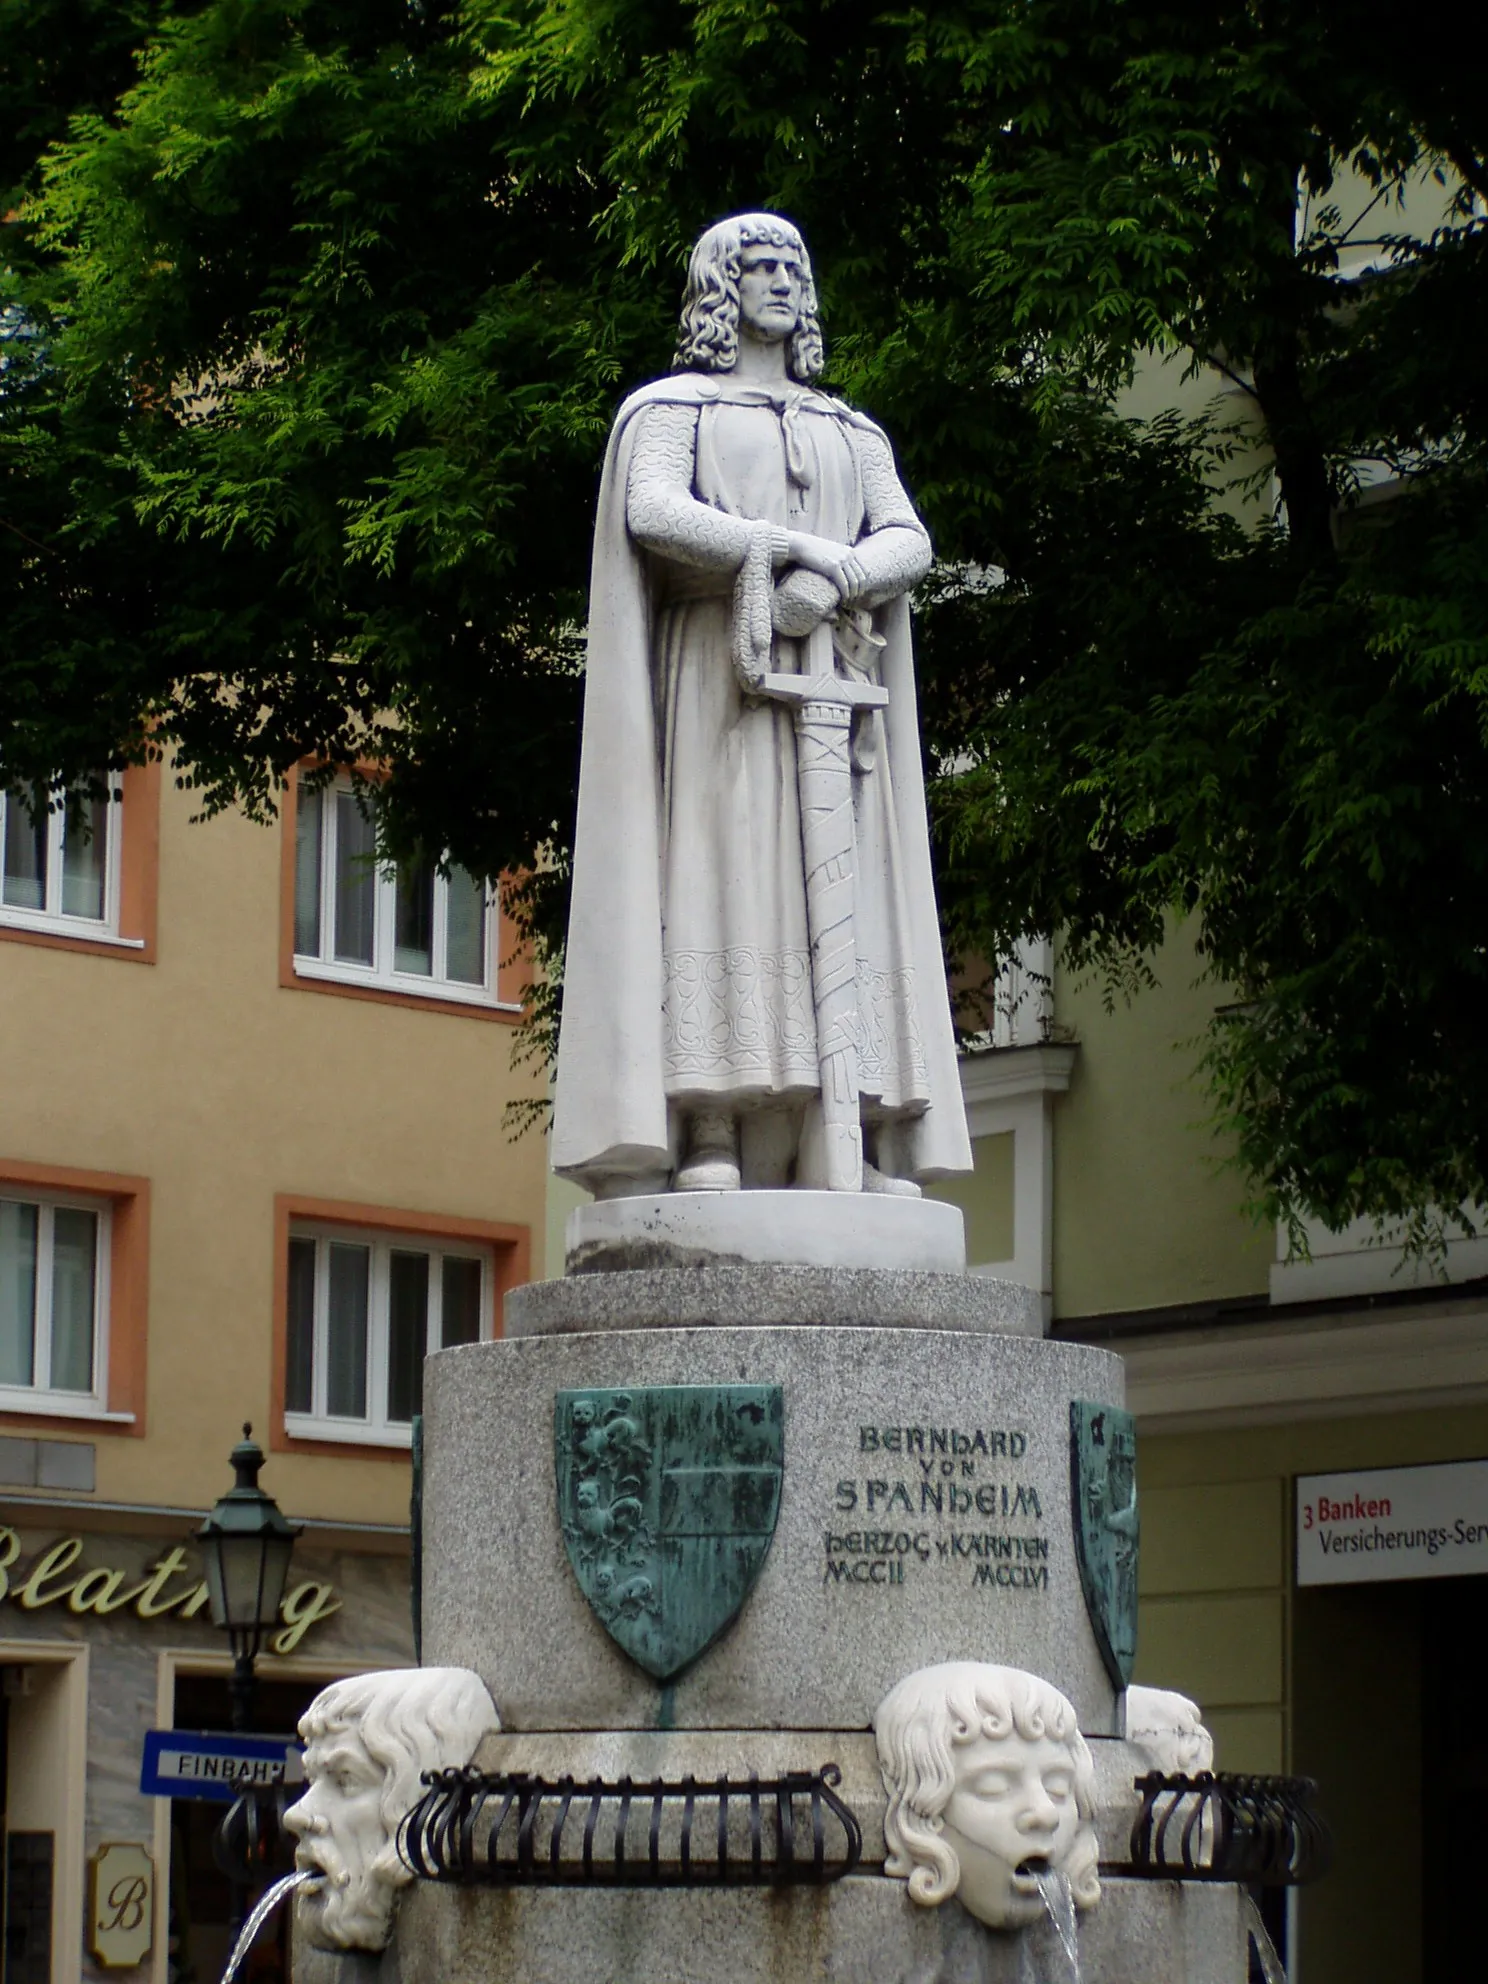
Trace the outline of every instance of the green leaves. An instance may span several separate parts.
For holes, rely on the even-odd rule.
[[[210,805],[265,806],[284,767],[305,755],[384,754],[394,769],[382,831],[485,872],[532,872],[526,915],[559,943],[579,701],[578,644],[602,436],[625,389],[667,367],[685,251],[719,213],[766,203],[791,212],[811,240],[829,337],[830,383],[886,421],[943,563],[920,608],[923,704],[952,947],[989,956],[1022,931],[1060,929],[1067,957],[1129,991],[1182,917],[1216,978],[1208,1072],[1262,1209],[1343,1219],[1483,1194],[1488,1097],[1483,1036],[1488,413],[1480,351],[1488,238],[1464,187],[1488,190],[1488,136],[1471,48],[1445,63],[1384,0],[1339,9],[1023,0],[867,7],[843,0],[341,0],[1,4],[0,94],[19,215],[0,230],[0,759],[7,777],[46,778],[139,752],[153,722]]]

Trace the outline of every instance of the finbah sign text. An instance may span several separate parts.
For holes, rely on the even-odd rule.
[[[38,1553],[24,1569],[17,1568],[22,1547],[16,1529],[0,1526],[0,1597],[31,1613],[60,1603],[77,1616],[108,1616],[127,1610],[142,1621],[168,1616],[180,1619],[194,1618],[208,1609],[208,1588],[204,1581],[179,1582],[183,1576],[191,1578],[186,1551],[175,1545],[140,1574],[105,1565],[76,1570],[84,1547],[81,1535],[61,1538]],[[287,1592],[279,1612],[284,1626],[268,1641],[271,1652],[284,1656],[294,1651],[309,1630],[341,1608],[332,1584],[306,1580]]]

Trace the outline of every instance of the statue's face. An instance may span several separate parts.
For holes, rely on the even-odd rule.
[[[955,1893],[972,1915],[994,1927],[1022,1927],[1042,1918],[1044,1910],[1033,1872],[1046,1868],[1060,1871],[1081,1827],[1075,1796],[1075,1764],[1067,1745],[1046,1737],[1030,1742],[1014,1734],[1000,1739],[981,1737],[955,1749],[956,1785],[942,1817],[942,1837],[958,1856],[961,1877]]]
[[[796,250],[763,243],[745,245],[740,252],[740,331],[767,342],[781,342],[793,336],[799,325],[804,287],[804,273]]]
[[[284,1825],[297,1836],[296,1868],[322,1876],[318,1885],[300,1890],[299,1907],[311,1943],[324,1947],[380,1949],[386,1945],[400,1872],[389,1851],[390,1843],[382,1812],[386,1770],[371,1758],[355,1730],[345,1729],[308,1744],[304,1757],[309,1789],[285,1814]]]

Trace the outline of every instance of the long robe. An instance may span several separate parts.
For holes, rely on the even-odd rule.
[[[796,1110],[819,1086],[792,715],[748,694],[735,665],[741,571],[764,541],[795,528],[853,546],[874,580],[862,600],[884,645],[864,670],[890,691],[886,713],[860,720],[855,745],[857,1036],[864,1119],[895,1126],[910,1174],[923,1180],[971,1168],[931,883],[905,586],[923,571],[929,545],[898,480],[885,436],[863,416],[810,390],[741,387],[715,376],[686,374],[645,387],[621,408],[607,453],[595,536],[579,810],[554,1124],[554,1168],[591,1183],[617,1173],[656,1176],[675,1162],[678,1114],[693,1107]],[[776,636],[768,666],[797,673],[808,643]]]

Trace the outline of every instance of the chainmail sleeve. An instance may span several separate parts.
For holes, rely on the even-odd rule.
[[[864,426],[854,430],[865,509],[865,531],[853,551],[868,576],[868,585],[855,596],[855,602],[872,607],[909,590],[923,578],[933,562],[929,537],[901,483],[887,438],[875,428]]]
[[[636,415],[637,430],[633,446],[627,488],[626,513],[628,529],[636,541],[658,555],[681,564],[732,576],[742,565],[751,545],[752,525],[698,500],[693,493],[698,413],[693,406],[662,404],[649,406]]]

